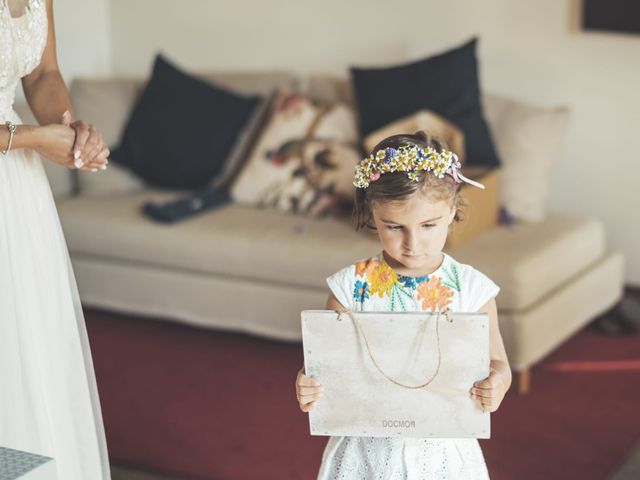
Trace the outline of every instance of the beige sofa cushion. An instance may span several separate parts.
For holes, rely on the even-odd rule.
[[[592,264],[559,288],[554,289],[532,308],[520,311],[501,311],[499,317],[500,329],[511,368],[517,371],[523,370],[536,363],[598,315],[610,309],[623,296],[624,274],[624,258],[620,252],[606,252],[602,258]]]
[[[603,256],[605,251],[605,236],[603,223],[596,219],[571,215],[550,214],[543,222],[517,224],[510,227],[501,227],[493,229],[450,252],[457,260],[472,265],[486,274],[501,287],[501,292],[496,302],[502,310],[522,310],[531,306],[542,297],[549,294]]]
[[[547,108],[532,105],[495,95],[485,94],[483,100],[486,118],[490,125],[501,161],[501,203],[516,219],[524,221],[540,221],[547,215],[547,199],[550,189],[551,177],[554,165],[562,160],[563,153],[562,149],[569,123],[569,110],[563,107]]]
[[[232,204],[184,222],[170,226],[150,222],[140,211],[140,206],[146,199],[163,200],[174,196],[167,193],[144,193],[110,198],[75,198],[59,203],[59,212],[71,253],[112,261],[223,276],[229,276],[313,288],[325,288],[325,277],[357,260],[379,252],[379,243],[372,233],[356,232],[347,222],[312,218]],[[604,231],[601,222],[592,219],[551,214],[544,222],[496,228],[448,252],[459,261],[472,265],[492,278],[502,289],[497,301],[499,308],[505,310],[518,310],[527,308],[583,270],[604,254]]]
[[[158,224],[147,219],[140,211],[141,205],[146,199],[160,201],[173,198],[174,194],[149,192],[109,198],[96,197],[71,199],[59,204],[58,209],[71,254],[94,255],[108,261],[135,263],[198,273],[221,275],[306,287],[326,288],[325,278],[355,260],[379,252],[379,242],[370,235],[357,232],[346,222],[338,222],[231,204],[175,225]]]

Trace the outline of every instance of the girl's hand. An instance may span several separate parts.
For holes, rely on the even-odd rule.
[[[94,126],[81,120],[73,121],[69,111],[64,111],[62,118],[62,124],[71,127],[75,132],[75,141],[73,147],[73,154],[76,167],[83,170],[94,171],[106,169],[110,152],[103,140],[102,136]]]
[[[296,395],[301,411],[307,413],[312,410],[315,405],[317,399],[322,395],[323,387],[314,379],[304,375],[304,368],[301,368],[297,375],[295,384],[296,390]]]
[[[471,397],[479,402],[484,412],[495,412],[498,408],[507,391],[508,387],[505,382],[504,377],[500,371],[494,367],[490,367],[490,374],[486,379],[475,382],[474,386],[471,390]]]

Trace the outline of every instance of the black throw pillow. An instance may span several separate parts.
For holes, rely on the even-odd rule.
[[[356,98],[359,117],[360,132],[363,138],[370,133],[394,121],[412,114],[420,110],[430,110],[449,120],[461,129],[465,136],[465,163],[479,165],[496,166],[500,164],[488,126],[484,118],[480,100],[480,92],[476,58],[475,54],[477,39],[475,38],[460,47],[416,62],[387,68],[350,68]]]
[[[260,102],[261,97],[246,97],[216,86],[186,74],[167,61],[161,54],[155,60],[151,77],[130,115],[119,146],[111,153],[111,160],[128,167],[151,186],[176,189],[197,189],[205,186],[221,172],[238,136]]]

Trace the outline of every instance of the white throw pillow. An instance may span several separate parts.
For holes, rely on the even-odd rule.
[[[352,202],[354,194],[353,171],[361,156],[357,146],[356,118],[352,108],[344,104],[316,102],[306,96],[283,89],[274,100],[270,116],[249,157],[230,189],[233,198],[237,203],[263,208],[274,208],[282,211],[312,216],[321,216],[335,205],[344,202]]]
[[[492,133],[501,162],[501,204],[517,220],[533,222],[543,220],[546,216],[551,174],[554,166],[563,156],[562,150],[570,117],[570,111],[565,107],[545,108],[531,105],[518,101],[486,93],[483,98],[484,111]]]

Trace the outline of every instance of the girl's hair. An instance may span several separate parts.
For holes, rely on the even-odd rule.
[[[466,205],[459,193],[460,185],[449,175],[439,178],[429,172],[419,171],[417,181],[410,179],[404,171],[383,173],[377,180],[373,181],[365,188],[356,188],[353,216],[356,224],[356,231],[366,227],[374,230],[372,215],[372,205],[377,202],[401,202],[419,191],[428,198],[435,201],[448,201],[456,210],[454,221],[459,222],[463,219],[462,211]],[[386,138],[377,144],[371,152],[375,155],[377,151],[391,147],[395,149],[404,146],[432,147],[440,153],[446,147],[444,143],[435,137],[429,137],[424,131],[419,131],[412,135],[408,134],[394,135]]]

